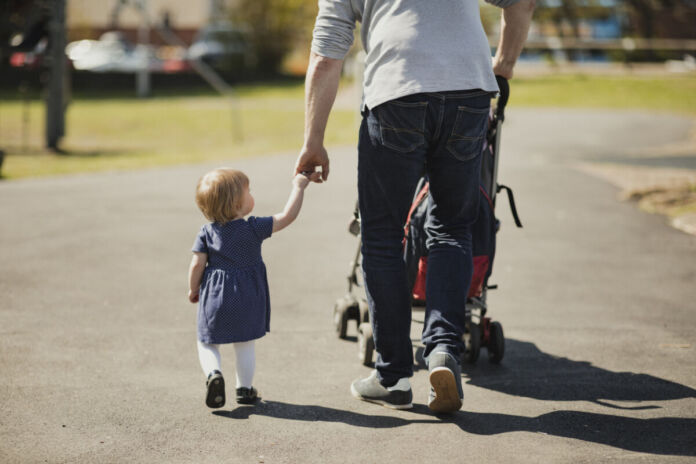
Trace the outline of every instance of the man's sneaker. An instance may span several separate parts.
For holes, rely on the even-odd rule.
[[[377,377],[377,372],[375,369],[369,377],[354,381],[351,385],[351,392],[354,397],[366,401],[382,405],[389,408],[396,409],[409,409],[413,407],[412,402],[412,392],[408,378],[401,378],[394,386],[388,387],[382,386]]]
[[[429,377],[431,388],[428,404],[428,408],[437,413],[450,413],[458,411],[462,407],[463,394],[461,382],[461,375],[459,365],[453,356],[443,351],[436,351],[428,356]]]
[[[224,379],[220,371],[214,369],[208,376],[206,384],[207,391],[206,400],[206,405],[211,408],[219,408],[225,405],[225,388]]]
[[[238,404],[251,404],[255,403],[258,398],[258,394],[257,390],[253,387],[245,388],[247,387],[241,387],[236,389],[236,400]]]

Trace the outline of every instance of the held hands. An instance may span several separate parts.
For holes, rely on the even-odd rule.
[[[307,187],[310,182],[321,182],[320,178],[322,173],[318,171],[314,172],[303,172],[296,174],[293,180],[293,185],[301,190],[303,190]]]
[[[296,162],[295,169],[295,174],[309,173],[309,178],[311,182],[321,183],[328,179],[329,171],[329,158],[326,150],[322,144],[305,144],[300,153]],[[316,167],[321,167],[321,171],[316,171]]]

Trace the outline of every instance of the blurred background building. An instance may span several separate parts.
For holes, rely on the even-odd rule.
[[[696,49],[696,0],[538,0],[534,20],[526,47],[525,59],[543,58],[548,61],[613,62],[627,63],[638,62],[662,62],[672,59],[683,59],[685,55],[693,55]],[[499,34],[499,12],[485,4],[482,8],[482,17],[489,36],[493,39]]]
[[[97,39],[104,33],[117,29],[128,39],[133,42],[137,41],[138,31],[141,21],[141,15],[137,8],[133,8],[133,2],[125,2],[121,0],[110,0],[97,2],[88,0],[67,0],[67,23],[68,35],[71,40],[88,39]],[[190,44],[199,30],[210,23],[227,19],[225,15],[229,9],[229,1],[223,0],[149,0],[143,3],[148,15],[153,21],[157,21],[172,28],[185,43]],[[153,43],[165,44],[160,36],[153,35],[152,39]]]
[[[134,72],[143,66],[152,72],[192,72],[186,62],[201,58],[227,78],[236,78],[290,71],[301,73],[307,55],[316,8],[316,0],[104,0],[98,2],[87,0],[3,0],[0,12],[0,69],[37,67],[47,46],[48,23],[55,4],[64,3],[67,54],[73,69],[97,72]],[[696,51],[696,0],[538,0],[534,22],[527,46],[525,58],[558,61],[660,62],[669,59],[679,59]],[[500,10],[481,2],[484,25],[494,48],[499,32]],[[138,49],[137,44],[149,47]]]

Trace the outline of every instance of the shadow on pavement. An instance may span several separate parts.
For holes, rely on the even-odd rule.
[[[304,421],[340,422],[354,426],[372,428],[392,428],[417,423],[439,423],[443,422],[430,414],[428,408],[423,405],[414,405],[413,409],[406,411],[407,412],[430,416],[430,419],[406,419],[398,417],[382,415],[369,415],[315,405],[300,405],[271,401],[262,401],[251,407],[244,406],[230,411],[219,410],[212,413],[216,415],[234,419],[247,419],[253,415],[259,415],[289,420]],[[386,411],[375,406],[375,411]]]
[[[547,401],[588,401],[607,407],[625,410],[637,410],[660,409],[658,405],[640,404],[624,405],[612,404],[611,401],[636,403],[652,401],[662,401],[692,398],[696,398],[696,390],[684,385],[649,375],[629,372],[615,372],[596,367],[585,361],[576,361],[542,352],[533,343],[510,339],[506,339],[505,357],[501,364],[492,364],[487,361],[487,350],[483,349],[476,365],[464,364],[462,370],[467,384],[496,391],[510,395],[526,397]],[[414,357],[414,371],[428,370],[423,357],[424,348],[418,340],[412,340],[415,348]]]
[[[690,154],[681,156],[635,157],[610,158],[605,157],[599,158],[596,160],[605,163],[614,163],[635,166],[658,167],[663,168],[696,169],[696,154]]]
[[[380,429],[399,427],[417,423],[430,424],[456,424],[462,431],[477,435],[494,435],[512,432],[532,432],[602,444],[630,451],[667,455],[696,456],[696,419],[672,417],[649,418],[645,419],[587,412],[558,410],[535,417],[495,413],[467,412],[466,399],[464,410],[453,416],[435,416],[424,404],[415,404],[413,409],[388,415],[378,414],[387,411],[375,405],[375,414],[365,414],[321,406],[289,404],[275,401],[261,401],[255,406],[243,406],[230,411],[217,410],[212,414],[232,419],[247,419],[253,415],[266,416],[284,420],[338,422],[353,426]],[[511,395],[552,402],[573,401],[586,401],[621,410],[660,409],[658,405],[614,405],[608,401],[643,402],[696,398],[696,389],[649,375],[626,372],[613,372],[593,366],[588,362],[571,360],[542,352],[532,343],[506,338],[506,356],[501,366],[487,363],[484,352],[477,365],[465,366],[464,374],[469,377],[468,384]]]
[[[696,398],[696,391],[690,387],[649,375],[629,372],[614,372],[596,367],[585,361],[576,361],[542,352],[532,343],[506,338],[506,355],[501,365],[491,365],[485,359],[485,351],[476,366],[464,366],[464,373],[470,377],[468,384],[515,396],[520,396],[549,401],[587,401],[618,409],[635,410],[656,409],[660,406],[639,404],[630,406],[614,405],[607,401],[644,402]]]
[[[601,444],[630,451],[664,455],[696,456],[696,419],[677,418],[669,417],[665,418],[643,419],[574,411],[555,411],[535,417],[528,417],[489,413],[465,413],[452,420],[465,432],[480,435],[493,435],[510,432],[525,432],[540,433]]]
[[[519,416],[493,413],[461,412],[453,416],[435,417],[425,405],[416,404],[413,409],[403,412],[415,414],[415,419],[382,415],[369,415],[321,406],[288,404],[274,401],[263,401],[254,406],[242,406],[230,411],[219,410],[212,413],[220,417],[243,420],[255,415],[298,421],[341,422],[352,426],[381,429],[399,427],[417,423],[438,424],[456,424],[462,431],[477,435],[494,435],[512,432],[528,432],[581,440],[631,451],[663,455],[696,456],[696,419],[672,418],[639,419],[627,417],[572,411],[556,411],[535,417]],[[375,405],[375,412],[381,410]]]

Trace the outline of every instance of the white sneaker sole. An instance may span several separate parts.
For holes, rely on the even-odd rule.
[[[381,405],[385,407],[390,409],[401,410],[409,409],[413,408],[413,404],[411,403],[400,405],[395,404],[382,400],[366,398],[359,394],[351,383],[351,392],[354,397],[363,401]]]
[[[440,413],[449,413],[458,411],[462,405],[462,400],[459,396],[456,380],[453,372],[449,369],[445,367],[437,367],[432,370],[429,375],[430,382],[435,392],[435,398],[429,402],[428,406],[433,412]]]

